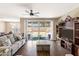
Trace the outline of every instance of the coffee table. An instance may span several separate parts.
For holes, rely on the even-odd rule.
[[[42,41],[38,42],[36,46],[37,50],[37,55],[40,56],[50,56],[50,43],[44,41],[43,43],[43,41],[41,42]]]

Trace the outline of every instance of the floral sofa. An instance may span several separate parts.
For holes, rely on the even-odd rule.
[[[0,56],[11,56],[15,54],[18,50],[19,49],[25,44],[25,39],[22,39],[21,35],[8,34],[8,35],[1,36],[0,39]]]

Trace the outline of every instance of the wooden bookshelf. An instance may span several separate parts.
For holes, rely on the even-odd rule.
[[[72,54],[76,56],[79,56],[79,22],[75,21],[77,22],[74,22],[74,39],[73,37],[74,40],[72,48]]]
[[[79,22],[74,22],[74,43],[75,45],[79,45]]]
[[[72,52],[72,48],[73,40],[73,31],[74,29],[73,25],[73,21],[71,17],[69,19],[69,15],[64,22],[62,26],[62,24],[59,24],[58,31],[59,36],[61,43],[60,41],[61,47],[62,47],[70,51],[71,52]],[[78,31],[79,31],[79,30],[78,29]]]
[[[79,31],[79,29],[75,29],[75,31]]]
[[[79,37],[75,37],[75,39],[79,39]]]
[[[62,42],[60,43],[63,48],[68,49],[73,55],[75,55],[75,56],[79,56],[79,17],[71,18],[70,19],[66,18],[67,19],[65,23],[63,26],[59,26],[59,28],[58,28],[59,30],[58,29],[59,37],[61,42]],[[72,29],[68,29],[69,27],[70,26],[70,28],[72,27]],[[68,24],[70,22],[70,25]],[[69,21],[67,21],[68,19]],[[70,26],[71,24],[72,26]],[[66,36],[65,34],[67,34]],[[71,39],[71,42],[70,42]],[[68,25],[66,26],[66,25]],[[68,23],[67,22],[68,22]],[[72,25],[73,24],[73,25]],[[66,31],[67,30],[67,31]],[[63,31],[64,31],[64,32]],[[71,33],[71,34],[70,34]],[[71,35],[72,35],[72,36]],[[71,36],[71,37],[70,36]]]

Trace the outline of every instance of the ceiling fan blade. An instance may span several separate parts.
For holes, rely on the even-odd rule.
[[[39,14],[39,12],[35,12],[34,14]]]
[[[40,16],[38,14],[34,14],[34,16]]]
[[[25,10],[26,13],[31,13],[27,10]]]
[[[25,15],[30,15],[28,14],[22,14]]]

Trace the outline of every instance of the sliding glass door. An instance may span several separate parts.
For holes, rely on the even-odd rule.
[[[27,33],[27,39],[30,40],[49,40],[51,36],[51,34],[49,34],[50,32],[51,27],[50,29],[51,22],[48,20],[43,21],[45,20],[27,20],[26,23],[27,27],[26,25]]]

